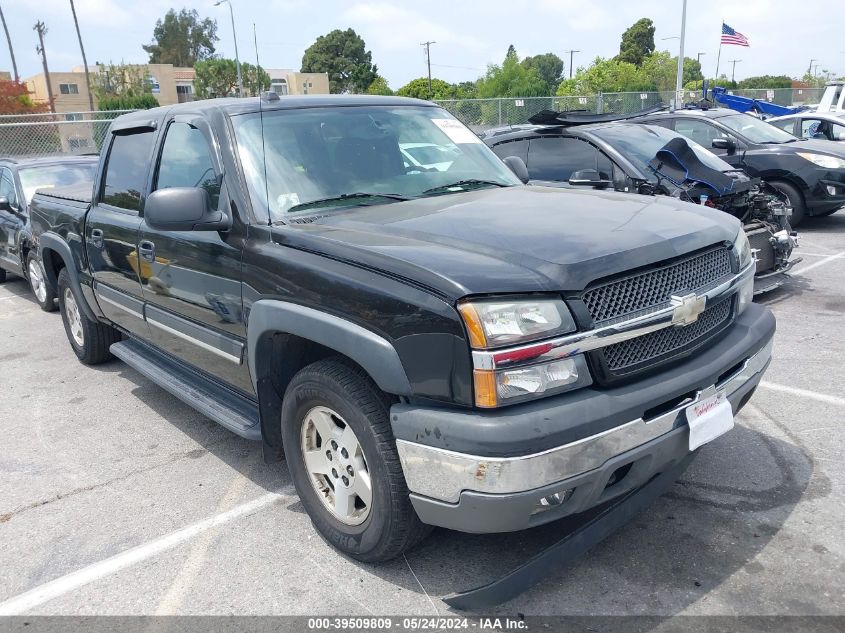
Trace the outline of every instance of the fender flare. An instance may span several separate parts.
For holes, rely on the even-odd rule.
[[[44,253],[47,249],[56,252],[63,261],[68,272],[76,297],[77,303],[87,318],[95,322],[99,321],[94,312],[89,305],[82,291],[79,275],[71,249],[67,242],[55,233],[45,233],[38,238],[38,255],[41,262],[45,262]],[[49,277],[50,281],[58,291],[57,280],[51,267],[44,266],[45,274]]]
[[[252,305],[249,313],[247,331],[247,345],[249,369],[253,385],[258,393],[258,384],[266,368],[258,366],[258,348],[266,334],[279,332],[294,335],[332,349],[356,362],[368,373],[381,390],[394,395],[411,395],[411,387],[398,353],[387,339],[365,328],[340,317],[315,309],[283,301],[262,299]]]

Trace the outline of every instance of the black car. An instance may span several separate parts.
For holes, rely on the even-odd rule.
[[[197,101],[120,116],[110,125],[94,187],[85,192],[38,192],[32,206],[33,229],[43,263],[55,285],[70,347],[83,363],[95,364],[115,355],[170,392],[241,436],[262,441],[267,460],[285,459],[304,508],[326,541],[358,560],[379,561],[399,556],[435,525],[470,532],[504,532],[528,528],[608,503],[618,504],[584,528],[593,542],[678,477],[702,444],[727,431],[768,367],[776,320],[767,308],[753,303],[753,252],[740,223],[722,212],[668,198],[524,186],[471,130],[432,102],[360,95],[275,96],[261,98]],[[406,164],[401,149],[412,145],[441,147],[453,157],[442,170]]]
[[[55,293],[45,275],[37,254],[31,247],[29,207],[32,197],[37,189],[77,185],[92,186],[96,168],[97,156],[68,156],[63,157],[15,158],[0,158],[0,284],[5,280],[9,272],[27,278],[42,309],[49,311],[55,310]]]
[[[489,130],[482,135],[483,140],[503,159],[514,156],[526,163],[529,179],[535,184],[560,187],[588,187],[647,195],[664,195],[722,210],[742,221],[751,244],[758,254],[754,293],[771,290],[786,281],[786,272],[801,259],[789,259],[798,239],[788,222],[789,206],[785,196],[758,179],[752,178],[681,135],[662,127],[614,121],[590,124],[583,123],[610,117],[544,111],[537,117],[549,119],[545,124],[513,126]]]
[[[829,142],[816,140],[801,140],[770,124],[750,115],[723,108],[686,108],[671,112],[667,111],[638,118],[639,122],[669,128],[703,145],[732,165],[741,168],[753,176],[762,178],[788,196],[792,207],[791,224],[796,227],[805,216],[822,216],[831,214],[845,206],[845,149]]]

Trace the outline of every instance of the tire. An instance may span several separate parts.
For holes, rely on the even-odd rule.
[[[800,191],[791,184],[779,181],[769,182],[769,184],[781,192],[787,197],[792,208],[792,211],[788,218],[789,223],[793,228],[799,225],[806,215],[806,206],[804,198]]]
[[[287,388],[282,404],[281,429],[289,471],[301,501],[318,532],[331,544],[345,554],[364,562],[381,562],[397,557],[422,540],[431,529],[419,520],[410,501],[389,420],[389,400],[362,369],[342,358],[330,358],[315,362],[296,374]],[[369,505],[366,498],[366,480],[370,482]],[[335,491],[344,492],[343,496],[336,495]],[[306,465],[306,450],[310,456]]]
[[[109,348],[113,343],[120,341],[122,337],[119,331],[106,324],[88,319],[79,307],[80,303],[84,299],[78,296],[71,283],[69,274],[66,268],[62,268],[58,277],[58,292],[59,306],[65,330],[72,348],[74,352],[81,362],[87,365],[95,365],[106,361],[112,358]]]
[[[27,261],[26,271],[31,290],[42,310],[46,312],[52,312],[56,310],[56,292],[46,275],[42,264],[33,252],[30,252],[27,257]]]
[[[4,283],[6,281],[7,277],[7,272],[4,268],[0,268],[0,283]]]

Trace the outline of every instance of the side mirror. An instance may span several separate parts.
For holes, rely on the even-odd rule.
[[[602,179],[600,173],[594,169],[584,169],[572,173],[568,181],[571,186],[589,186],[601,188],[607,187],[613,184],[610,180]]]
[[[209,195],[205,189],[197,187],[175,187],[155,191],[147,197],[144,208],[144,218],[147,225],[153,229],[167,231],[213,231],[228,230],[231,225],[230,219],[225,213],[211,208]]]
[[[502,160],[524,185],[529,182],[529,175],[526,164],[520,157],[514,156],[508,156]]]
[[[0,197],[0,210],[9,212],[13,212],[11,205],[7,197],[3,196],[4,197]]]
[[[727,151],[732,152],[736,150],[736,143],[731,139],[722,137],[713,139],[711,143],[711,147],[715,149],[722,149]]]

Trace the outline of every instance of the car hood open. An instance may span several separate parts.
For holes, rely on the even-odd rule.
[[[567,190],[529,186],[516,186],[436,196],[383,205],[329,211],[309,222],[276,227],[273,238],[293,247],[319,253],[403,279],[453,299],[474,294],[580,290],[593,281],[721,243],[733,241],[741,225],[723,213],[667,197],[653,197],[592,190]]]

